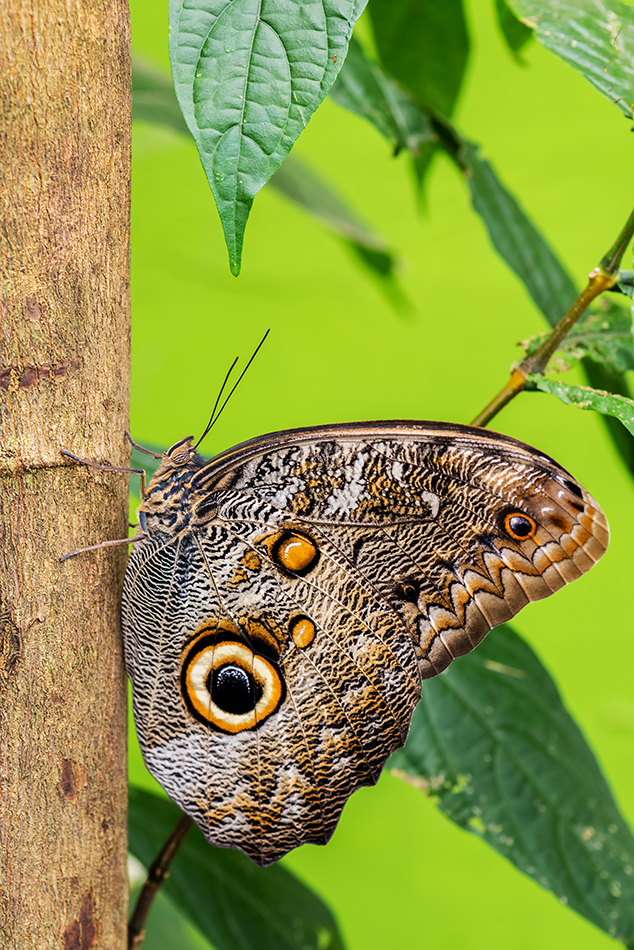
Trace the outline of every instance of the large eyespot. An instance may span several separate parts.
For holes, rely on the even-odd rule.
[[[275,542],[271,551],[271,555],[276,564],[286,572],[301,576],[307,574],[316,564],[319,557],[319,551],[312,539],[296,531],[285,531]]]
[[[235,733],[258,727],[278,709],[285,696],[285,686],[279,671],[268,659],[253,652],[246,644],[231,640],[218,640],[214,633],[207,631],[193,641],[185,650],[181,670],[181,692],[187,708],[198,721],[224,732]]]
[[[505,513],[502,520],[502,526],[505,533],[511,538],[516,541],[524,541],[532,538],[536,531],[537,525],[534,519],[523,512],[514,510],[510,510]]]

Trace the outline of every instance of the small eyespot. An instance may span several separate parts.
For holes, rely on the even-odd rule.
[[[533,537],[537,529],[537,525],[534,519],[522,512],[512,510],[505,514],[503,520],[503,529],[508,536],[514,540],[519,541],[524,541]]]
[[[417,603],[419,594],[418,585],[407,580],[406,580],[397,586],[397,591],[399,595],[404,601],[416,604]]]
[[[285,531],[276,541],[271,552],[273,560],[285,571],[295,575],[303,576],[309,572],[317,563],[319,556],[319,551],[312,539],[296,531]]]
[[[315,624],[308,617],[302,616],[298,616],[291,621],[289,627],[295,646],[302,649],[307,647],[313,642],[316,632]]]

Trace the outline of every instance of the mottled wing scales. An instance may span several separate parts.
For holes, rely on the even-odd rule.
[[[141,603],[130,586],[125,619],[125,630],[142,630],[141,639],[156,646],[144,650],[143,665],[131,662],[137,728],[147,765],[175,801],[195,819],[211,842],[241,848],[256,862],[266,865],[302,842],[324,843],[331,835],[347,798],[355,788],[376,782],[387,756],[405,741],[412,713],[420,696],[420,676],[411,644],[403,635],[399,617],[379,599],[352,567],[341,562],[337,550],[319,538],[319,576],[293,577],[280,572],[269,552],[278,531],[279,511],[266,506],[272,522],[260,521],[258,530],[230,516],[224,508],[218,522],[182,540],[179,586],[169,600],[163,631],[156,636],[157,611],[165,605],[166,580],[148,574]],[[160,716],[151,715],[147,702],[154,681],[177,683],[184,647],[211,618],[244,634],[245,640],[263,649],[265,636],[279,648],[279,668],[286,685],[286,699],[277,712],[257,728],[227,736],[191,719],[173,685]],[[298,615],[314,623],[314,639],[304,648],[297,647],[289,631]]]
[[[123,616],[126,662],[132,680],[136,726],[147,765],[171,796],[201,826],[211,843],[239,848],[260,864],[268,864],[303,842],[327,842],[350,793],[376,781],[389,754],[404,743],[423,678],[438,674],[456,657],[471,650],[495,626],[584,573],[600,558],[609,540],[605,518],[592,498],[557,463],[514,440],[479,430],[441,424],[379,423],[273,434],[239,446],[205,465],[179,443],[165,458],[142,505],[151,537],[134,545],[126,577]]]
[[[277,506],[287,519],[296,512],[296,523],[319,527],[403,619],[415,642],[423,678],[438,674],[456,657],[474,648],[491,628],[512,618],[527,602],[540,600],[581,575],[600,559],[608,543],[607,522],[595,501],[551,459],[514,440],[462,427],[450,427],[450,436],[445,431],[409,438],[347,443],[343,440],[291,445],[268,457],[256,457],[230,472],[231,492],[244,491],[243,510],[257,497]],[[527,538],[514,537],[504,530],[504,515],[510,511],[534,520],[536,530]],[[211,469],[199,479],[211,487]],[[225,488],[228,477],[219,480]]]

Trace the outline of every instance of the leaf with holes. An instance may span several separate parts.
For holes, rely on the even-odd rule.
[[[363,0],[239,0],[170,0],[170,55],[177,96],[186,121],[196,141],[203,167],[214,195],[224,231],[232,274],[240,271],[244,232],[254,197],[281,164],[337,76],[345,58],[352,29],[365,4]]]
[[[603,297],[598,303],[595,309],[583,317],[570,331],[549,364],[549,371],[560,372],[558,361],[564,361],[561,369],[565,369],[587,356],[595,362],[605,365],[612,373],[619,374],[634,369],[634,340],[631,310]],[[540,334],[523,343],[527,355],[532,355],[544,341],[546,334]]]
[[[421,146],[432,141],[435,137],[429,119],[409,94],[384,72],[379,65],[369,59],[360,43],[352,36],[346,61],[330,93],[331,98],[339,105],[371,121],[384,136],[393,142],[395,153],[406,147],[416,157],[420,152]]]
[[[581,409],[597,411],[604,415],[617,419],[634,436],[634,400],[625,396],[584,386],[569,385],[555,380],[551,380],[539,375],[528,376],[526,391],[538,390],[555,396],[566,404],[575,406]]]
[[[631,119],[634,101],[634,7],[619,0],[519,0],[508,0],[509,5],[526,25],[534,29],[537,40],[576,69],[627,116]]]
[[[401,777],[425,790],[454,822],[479,836],[540,885],[553,891],[559,899],[608,933],[632,947],[634,939],[634,838],[619,812],[596,761],[581,732],[565,708],[551,678],[529,646],[506,626],[492,631],[473,653],[459,659],[443,674],[425,683],[422,700],[415,712],[407,745],[390,759],[390,767]]]

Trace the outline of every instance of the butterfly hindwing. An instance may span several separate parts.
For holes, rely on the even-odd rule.
[[[236,447],[205,465],[194,453],[166,456],[142,506],[150,535],[132,549],[124,595],[124,635],[139,737],[148,767],[178,804],[198,822],[212,843],[239,848],[264,865],[305,841],[323,843],[330,837],[347,798],[357,787],[375,782],[388,755],[404,743],[423,678],[440,673],[455,657],[473,648],[489,629],[583,573],[601,556],[608,540],[606,521],[593,499],[555,462],[515,440],[471,428],[431,423],[378,423],[276,433]]]

